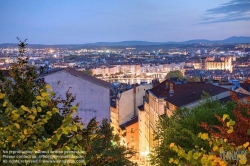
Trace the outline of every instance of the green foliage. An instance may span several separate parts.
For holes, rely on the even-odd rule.
[[[82,145],[86,147],[86,161],[87,165],[91,166],[94,165],[99,165],[112,166],[125,165],[129,166],[134,164],[128,160],[131,157],[136,153],[130,149],[128,149],[124,146],[120,145],[119,139],[118,135],[114,135],[113,133],[113,129],[108,122],[106,118],[103,120],[101,125],[97,127],[97,123],[95,119],[92,119],[88,125],[86,129],[83,130],[83,134],[82,135],[84,139],[81,141]],[[92,134],[95,133],[94,135]]]
[[[0,81],[3,82],[5,81],[4,73],[1,69],[0,71]]]
[[[208,144],[211,148],[210,152],[206,150],[202,147],[200,147],[196,146],[194,149],[187,152],[182,148],[178,146],[173,143],[171,143],[169,147],[177,153],[177,154],[174,158],[170,158],[169,162],[170,164],[181,165],[205,165],[203,166],[212,165],[228,166],[239,165],[243,165],[250,164],[249,158],[250,154],[249,155],[250,149],[249,142],[244,143],[243,145],[237,146],[233,143],[228,142],[228,140],[226,139],[214,137],[209,137],[208,133],[200,133],[199,132],[198,137],[205,141],[206,141],[207,146]],[[227,120],[227,125],[229,128],[227,133],[231,133],[236,122],[232,120],[228,114],[224,114],[222,119],[225,121]],[[180,160],[183,159],[185,160]]]
[[[222,105],[219,101],[215,100],[215,101],[210,100],[208,96],[207,97],[203,97],[202,101],[200,105],[191,109],[186,108],[175,111],[171,117],[161,117],[158,124],[157,129],[156,135],[155,139],[159,141],[160,143],[153,151],[150,155],[150,161],[152,165],[169,165],[168,161],[173,157],[174,157],[178,154],[169,147],[170,143],[174,143],[179,146],[184,150],[187,151],[193,150],[194,146],[199,146],[206,150],[211,150],[211,147],[198,137],[197,138],[198,133],[206,131],[199,124],[204,121],[210,124],[216,124],[220,123],[213,117],[215,113],[221,116],[226,113],[232,116],[232,110],[234,106],[233,103],[227,103],[226,105]]]
[[[91,76],[93,75],[92,71],[90,70],[86,70],[82,71],[82,72]]]
[[[178,77],[179,79],[183,79],[183,73],[179,70],[173,70],[175,71],[171,71],[166,75],[165,79],[167,79],[171,77]]]
[[[19,56],[17,59],[17,63],[14,63],[9,72],[10,76],[10,79],[6,79],[4,83],[4,87],[3,89],[5,94],[9,95],[8,96],[9,101],[13,103],[16,107],[20,107],[22,105],[28,106],[28,107],[32,106],[32,103],[35,99],[35,95],[39,94],[39,90],[37,90],[36,85],[33,83],[37,80],[37,75],[35,67],[33,66],[28,65],[28,58],[24,57],[25,50],[27,45],[26,40],[22,42],[18,39],[20,43],[19,44]]]
[[[195,76],[191,77],[186,77],[187,82],[200,82],[200,78],[198,76]]]
[[[17,62],[10,68],[10,78],[7,78],[3,84],[3,92],[0,93],[0,150],[16,150],[23,151],[27,150],[31,151],[52,150],[63,150],[63,148],[68,147],[72,150],[84,151],[84,148],[72,141],[72,137],[68,137],[75,130],[74,136],[78,136],[77,130],[82,130],[83,126],[81,123],[75,121],[72,117],[76,112],[77,107],[73,107],[67,110],[67,113],[61,115],[59,110],[63,108],[68,108],[70,104],[74,99],[71,94],[67,93],[66,96],[66,100],[62,100],[59,98],[55,98],[55,94],[50,86],[45,84],[44,82],[40,82],[40,84],[36,84],[37,77],[35,68],[27,63],[28,58],[24,57],[26,43],[19,40],[19,51],[20,57],[18,57]],[[61,103],[62,108],[57,107],[58,103]],[[63,137],[67,137],[68,138],[61,141]]]
[[[61,125],[59,127],[49,138],[45,138],[43,135],[44,128],[46,123],[51,119],[51,117],[59,112],[58,108],[53,108],[49,110],[43,115],[38,115],[47,105],[41,103],[49,103],[51,99],[50,97],[51,93],[48,89],[49,85],[44,88],[40,90],[41,93],[45,95],[38,95],[32,103],[34,104],[30,107],[27,107],[23,105],[19,107],[15,107],[8,99],[8,96],[0,92],[0,99],[4,99],[2,103],[4,109],[0,110],[0,148],[2,150],[6,150],[17,151],[15,150],[23,151],[27,151],[27,150],[35,152],[35,151],[64,150],[65,147],[69,147],[71,150],[75,150],[84,151],[83,147],[76,143],[72,141],[72,138],[70,138],[60,146],[57,146],[60,139],[62,135],[67,135],[76,128],[80,130],[82,129],[82,124],[77,123],[72,120],[73,113],[76,111],[72,109],[63,120]],[[77,132],[74,136],[78,136]],[[57,147],[54,149],[51,147]]]

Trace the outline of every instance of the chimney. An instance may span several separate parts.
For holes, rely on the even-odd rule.
[[[170,96],[173,96],[174,92],[173,86],[173,82],[170,82],[169,92]]]
[[[169,83],[170,82],[166,81],[166,85],[165,89],[168,89],[169,85]]]
[[[158,85],[160,83],[158,78],[154,79],[152,81],[152,86],[154,87]]]

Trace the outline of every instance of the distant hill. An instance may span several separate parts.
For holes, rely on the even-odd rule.
[[[235,36],[222,40],[212,40],[200,39],[190,40],[182,42],[173,42],[175,41],[168,42],[158,42],[138,41],[131,41],[111,42],[99,42],[95,43],[77,44],[70,44],[56,45],[52,45],[32,44],[27,45],[35,48],[58,47],[58,46],[68,48],[76,48],[86,46],[144,46],[155,45],[174,44],[196,44],[200,43],[215,44],[223,43],[227,44],[230,43],[234,44],[241,43],[250,43],[250,37],[242,36]],[[15,47],[18,45],[14,43],[3,43],[5,44],[0,44],[0,47]]]
[[[210,44],[223,43],[234,43],[232,44],[241,43],[250,43],[250,37],[241,36],[237,37],[238,36],[234,36],[223,40],[212,40],[200,39],[190,40],[182,42],[173,42],[175,41],[167,42],[156,42],[138,41],[131,41],[113,42],[105,42],[89,43],[83,45],[90,46],[127,46],[144,45],[155,45],[172,44],[189,44],[206,43]]]
[[[225,43],[250,43],[250,37],[240,36],[236,37],[238,36],[235,36],[228,38],[222,41]]]
[[[195,40],[190,40],[183,42],[180,43],[186,44],[190,44],[203,43],[212,43],[216,41],[211,41],[204,39],[197,39]]]
[[[204,39],[190,40],[183,42],[176,42],[180,44],[180,43],[183,44],[189,44],[204,43],[212,44],[221,43],[234,43],[232,44],[241,43],[250,43],[250,37],[240,36],[235,36],[222,40],[208,40]]]
[[[160,45],[165,43],[161,42],[155,42],[139,41],[123,41],[119,42],[105,42],[89,43],[83,45],[90,46],[125,46],[140,45]]]

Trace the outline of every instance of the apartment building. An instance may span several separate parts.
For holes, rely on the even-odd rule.
[[[139,118],[139,141],[140,139],[139,147],[139,151],[142,152],[149,151],[158,143],[154,141],[154,134],[157,129],[156,123],[161,115],[171,116],[173,112],[179,108],[188,107],[186,108],[191,108],[198,105],[204,92],[208,93],[211,97],[211,99],[218,99],[224,101],[230,100],[230,94],[231,90],[229,89],[214,85],[210,83],[200,82],[195,83],[187,82],[182,82],[176,78],[172,78],[159,83],[153,85],[153,88],[146,91],[144,98],[144,104],[138,108],[139,112],[138,114]],[[238,94],[241,98],[248,96],[245,94]]]

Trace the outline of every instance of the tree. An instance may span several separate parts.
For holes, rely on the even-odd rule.
[[[19,50],[19,55],[17,59],[17,62],[12,65],[9,71],[10,78],[3,78],[3,85],[2,92],[8,96],[8,100],[17,108],[23,105],[29,108],[33,106],[33,103],[38,95],[41,95],[41,91],[45,88],[46,84],[43,80],[38,78],[36,67],[28,64],[29,57],[25,57],[26,47],[27,45],[26,40],[22,41],[18,38],[17,38],[19,42],[18,46]],[[54,131],[59,128],[63,121],[63,117],[60,113],[67,103],[60,97],[55,96],[54,92],[51,92],[51,99],[45,108],[43,106],[42,112],[38,112],[38,116],[46,115],[48,111],[54,108],[58,108],[59,112],[52,115],[52,116],[45,125],[45,129],[43,132],[43,136],[47,138],[51,137]],[[70,97],[68,92],[67,95],[69,101],[73,96],[71,95]],[[63,108],[59,108],[58,105],[60,102]],[[70,101],[73,102],[73,100]]]
[[[22,41],[18,38],[19,42],[18,46],[19,48],[19,56],[17,59],[17,63],[14,63],[9,72],[11,79],[6,79],[4,85],[3,89],[4,93],[8,95],[8,99],[17,107],[19,107],[22,105],[24,105],[28,107],[32,106],[32,102],[35,100],[35,96],[38,95],[39,91],[35,83],[36,80],[38,76],[37,75],[36,70],[34,66],[28,65],[28,58],[24,56],[26,49],[26,44],[27,46],[26,40]]]
[[[211,147],[207,144],[201,138],[197,137],[198,133],[207,131],[203,128],[199,124],[205,121],[210,124],[220,124],[214,117],[214,113],[215,113],[221,116],[226,113],[232,115],[230,113],[234,106],[232,102],[227,103],[226,105],[222,105],[218,100],[210,100],[208,96],[204,96],[202,99],[203,102],[198,106],[191,109],[184,108],[179,110],[175,111],[171,117],[160,117],[157,127],[156,135],[155,140],[160,142],[154,149],[150,156],[150,163],[153,165],[169,165],[170,158],[177,156],[177,153],[170,148],[169,146],[172,142],[179,146],[186,151],[193,150],[193,147],[197,146],[201,146],[207,150],[211,150]]]
[[[198,137],[199,137],[205,141],[206,141],[207,146],[208,144],[212,149],[211,151],[207,151],[202,147],[198,147],[197,145],[194,149],[187,152],[179,146],[178,146],[173,143],[171,143],[169,147],[177,153],[179,155],[177,155],[169,160],[169,164],[182,165],[215,165],[226,166],[245,165],[249,165],[250,163],[250,159],[249,161],[250,156],[249,152],[250,152],[249,140],[243,144],[241,145],[236,145],[236,144],[225,139],[219,137],[209,136],[208,133],[199,133]],[[230,129],[226,132],[229,134],[232,133],[234,129],[235,121],[230,118],[228,114],[224,114],[222,120],[222,121],[227,123],[227,127]]]
[[[54,132],[48,139],[43,136],[43,132],[45,125],[52,116],[60,111],[55,107],[47,111],[44,115],[40,116],[39,113],[46,107],[50,104],[52,92],[50,86],[47,86],[41,90],[41,95],[37,95],[31,107],[27,107],[23,105],[19,107],[15,107],[8,99],[8,96],[2,93],[0,93],[1,104],[3,108],[0,111],[0,149],[7,151],[34,151],[41,151],[62,150],[78,150],[84,152],[82,147],[77,144],[70,138],[60,146],[56,146],[62,135],[68,135],[72,131],[78,132],[76,131],[82,129],[82,125],[73,121],[72,118],[73,115],[76,111],[77,107],[72,107],[69,114],[64,118],[61,125]],[[17,158],[17,160],[21,161],[21,158]],[[78,137],[79,133],[75,136]],[[55,146],[55,149],[51,148]]]
[[[82,71],[82,72],[91,76],[93,75],[93,72],[90,70],[86,70]]]
[[[227,122],[224,120],[228,118],[229,117],[233,117],[226,114],[222,117],[216,114],[214,115],[221,124],[219,125],[212,125],[206,122],[201,123],[201,126],[205,128],[213,137],[217,137],[225,139],[227,139],[229,143],[233,143],[237,146],[241,145],[250,140],[250,102],[249,104],[250,99],[247,99],[247,103],[246,101],[240,101],[234,93],[231,93],[232,98],[235,103],[236,107],[233,109],[233,113],[235,120],[235,122],[231,120],[231,121]],[[230,128],[230,123],[234,126]]]
[[[192,77],[188,77],[186,78],[187,82],[200,82],[200,78],[198,76],[194,76]]]
[[[174,165],[219,165],[223,166],[230,165],[228,166],[239,165],[250,165],[250,155],[249,136],[250,126],[249,98],[245,101],[239,101],[236,96],[236,95],[232,93],[232,98],[234,102],[234,106],[229,113],[233,115],[225,114],[222,116],[215,113],[215,119],[219,120],[220,124],[216,125],[206,121],[201,123],[200,126],[204,127],[210,133],[199,133],[197,138],[201,138],[205,144],[200,146],[196,145],[190,150],[188,150],[177,144],[173,142],[169,144],[169,148],[177,154],[168,160],[169,164]],[[209,145],[210,149],[205,148]],[[231,118],[234,114],[235,117]]]
[[[133,163],[128,160],[128,159],[132,157],[135,153],[133,150],[129,149],[124,146],[120,145],[119,138],[119,136],[113,134],[113,129],[108,122],[107,118],[103,120],[101,125],[97,127],[97,123],[95,119],[95,118],[91,120],[86,129],[83,130],[82,135],[84,139],[83,139],[81,143],[84,147],[88,147],[86,149],[86,161],[87,165],[91,166],[94,165],[98,165],[102,166],[103,165],[107,166],[128,165],[133,165]],[[91,133],[95,133],[94,135]]]
[[[171,77],[178,77],[179,79],[183,79],[183,73],[179,70],[176,70],[172,71],[168,72],[168,73],[165,78],[166,79],[170,78]]]
[[[77,130],[82,130],[83,124],[73,121],[73,114],[77,113],[77,106],[71,107],[61,120],[59,119],[60,123],[56,125],[56,128],[53,128],[52,133],[48,134],[49,135],[44,134],[46,126],[53,116],[55,118],[61,117],[57,104],[59,103],[59,98],[55,98],[55,94],[49,85],[47,85],[43,82],[36,84],[37,79],[36,70],[33,66],[28,65],[27,61],[28,59],[24,57],[26,43],[19,40],[19,49],[20,57],[18,57],[17,62],[10,68],[10,78],[6,79],[3,85],[3,92],[0,92],[0,150],[24,151],[27,150],[31,151],[66,150],[78,150],[83,152],[84,147],[80,146],[74,142],[72,137],[68,137],[66,141],[62,142],[61,146],[57,146],[62,136],[67,136],[73,132],[78,136]],[[68,107],[62,101],[63,107]]]

